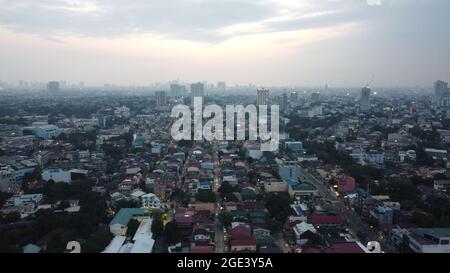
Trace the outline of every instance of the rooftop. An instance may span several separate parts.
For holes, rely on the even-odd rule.
[[[143,215],[145,212],[146,211],[142,208],[123,208],[119,210],[119,211],[115,216],[110,223],[110,225],[116,224],[127,225],[131,218],[136,215]]]

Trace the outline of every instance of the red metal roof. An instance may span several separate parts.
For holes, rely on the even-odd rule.
[[[248,239],[252,238],[251,232],[250,229],[244,226],[238,226],[230,230],[230,232],[231,238],[233,238],[233,240],[244,239]]]
[[[337,215],[319,215],[315,214],[310,217],[310,223],[314,225],[323,225],[328,224],[337,225],[341,225],[343,222],[341,217]]]
[[[214,251],[214,247],[212,246],[194,246],[192,247],[191,248],[191,253],[213,253]]]
[[[231,246],[256,246],[256,241],[253,239],[238,239],[236,240],[231,240],[230,243]]]

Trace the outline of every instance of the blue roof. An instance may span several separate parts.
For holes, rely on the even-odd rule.
[[[287,185],[294,185],[299,184],[299,180],[295,179],[288,179],[285,181],[289,184]]]
[[[303,216],[304,214],[303,209],[302,211],[301,206],[297,205],[294,205],[293,208],[296,214],[296,216]]]
[[[27,245],[23,247],[23,253],[39,253],[41,250],[42,249],[38,246],[33,244],[27,244]]]

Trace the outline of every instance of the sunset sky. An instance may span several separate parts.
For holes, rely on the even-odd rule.
[[[8,81],[25,80],[32,81],[65,80],[74,82],[83,81],[92,85],[108,83],[141,85],[172,80],[217,82],[223,80],[230,84],[286,85],[321,86],[327,83],[332,86],[362,86],[373,77],[376,86],[431,86],[436,79],[450,80],[450,0],[203,0],[132,0],[77,1],[73,0],[0,0],[0,80]]]

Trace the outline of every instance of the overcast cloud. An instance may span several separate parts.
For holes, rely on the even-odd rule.
[[[1,65],[0,70],[3,80],[45,80],[53,76],[69,80],[87,80],[96,83],[106,82],[111,74],[121,83],[145,83],[179,78],[187,80],[227,80],[231,82],[252,82],[263,84],[320,84],[328,82],[338,85],[356,85],[368,74],[376,74],[380,85],[427,85],[431,79],[442,77],[450,78],[450,52],[447,48],[450,43],[450,1],[446,0],[217,0],[135,0],[131,1],[115,0],[0,0],[0,57],[10,65]],[[146,77],[149,62],[162,68]],[[123,67],[133,67],[133,75],[114,66],[119,64]],[[105,45],[103,55],[92,44]],[[411,62],[417,66],[406,66],[403,62]],[[88,62],[90,74],[85,73]],[[65,73],[57,69],[65,66]],[[92,58],[96,59],[104,65],[99,65]],[[67,68],[67,59],[72,65]],[[180,48],[184,53],[180,58]],[[343,59],[344,55],[353,59]]]

